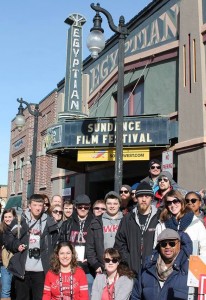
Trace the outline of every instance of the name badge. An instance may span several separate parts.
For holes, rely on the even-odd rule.
[[[83,262],[85,258],[84,259],[85,255],[85,246],[81,246],[77,245],[76,247],[75,245],[76,254],[77,252],[77,257],[78,259],[76,260]]]

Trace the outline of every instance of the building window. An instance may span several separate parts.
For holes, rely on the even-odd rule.
[[[130,86],[125,89],[124,96],[124,116],[128,116],[139,115],[143,114],[144,110],[144,82],[140,83],[135,87],[134,86]],[[117,103],[116,101],[116,106],[115,111],[117,115]],[[117,94],[116,93],[115,97],[117,102]]]
[[[21,192],[23,188],[23,184],[24,172],[24,158],[21,158],[20,161],[20,190]]]

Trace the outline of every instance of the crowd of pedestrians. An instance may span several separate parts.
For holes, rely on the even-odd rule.
[[[1,277],[1,299],[6,300],[122,300],[167,300],[188,299],[188,289],[187,282],[189,257],[193,252],[193,244],[198,245],[199,254],[206,256],[206,231],[205,224],[206,217],[202,208],[203,202],[203,195],[201,191],[185,191],[174,181],[170,173],[161,170],[161,161],[154,159],[149,162],[149,175],[140,182],[132,185],[123,184],[118,192],[110,191],[100,199],[96,200],[93,205],[88,195],[82,194],[77,196],[73,201],[63,198],[59,195],[55,195],[50,199],[44,194],[33,194],[28,201],[28,207],[21,215],[17,215],[14,209],[5,209],[2,214],[0,229],[0,243],[2,250]]]

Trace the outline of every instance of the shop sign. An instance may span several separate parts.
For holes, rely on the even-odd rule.
[[[170,173],[173,177],[173,151],[166,151],[162,152],[162,171],[166,171],[170,172]]]
[[[115,156],[116,152],[115,149],[111,149],[105,150],[107,149],[102,149],[100,150],[79,150],[78,153],[78,157],[77,161],[80,162],[92,162],[97,161],[95,162],[104,161],[115,161]],[[149,160],[150,158],[150,154],[149,149],[137,149],[130,148],[126,149],[123,149],[123,161],[132,161],[145,160]]]

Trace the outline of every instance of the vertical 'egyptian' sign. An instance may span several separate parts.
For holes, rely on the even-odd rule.
[[[67,52],[66,70],[65,85],[65,94],[64,109],[64,113],[69,116],[79,116],[83,115],[82,108],[82,27],[86,20],[82,15],[78,14],[71,14],[64,22],[72,26],[68,29]]]

